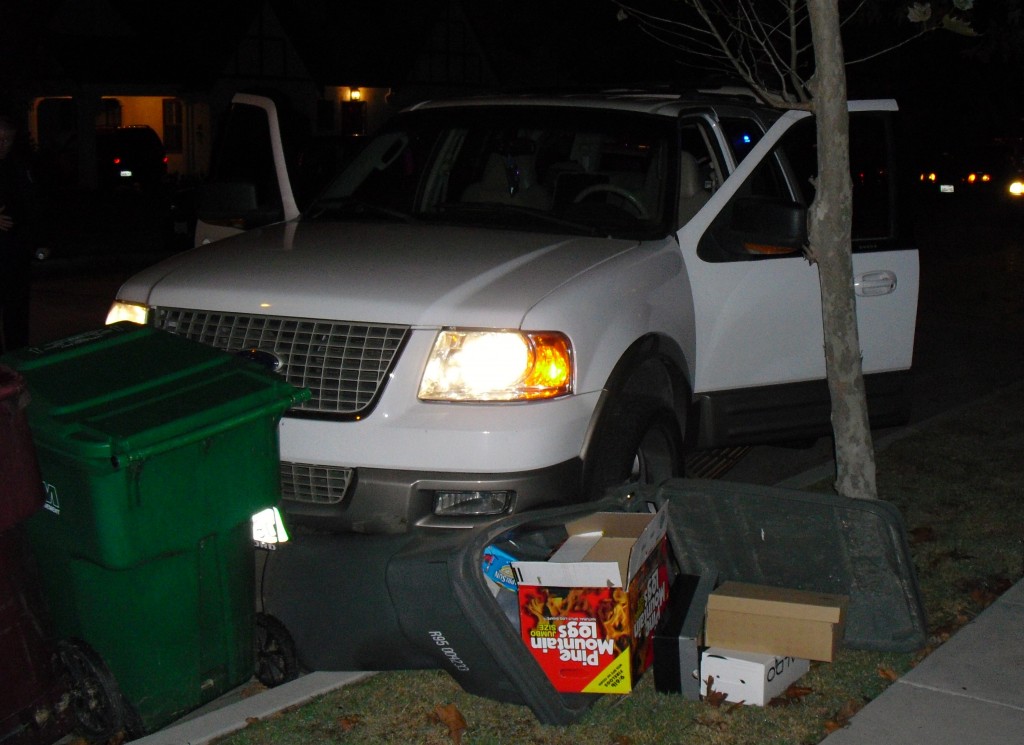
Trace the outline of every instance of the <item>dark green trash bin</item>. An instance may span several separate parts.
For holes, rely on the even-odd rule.
[[[47,494],[46,507],[27,522],[59,638],[83,641],[109,670],[122,694],[96,728],[122,723],[132,735],[155,730],[250,679],[253,673],[254,568],[250,518],[279,500],[278,421],[285,410],[308,395],[252,363],[161,331],[129,324],[120,324],[19,352],[4,359],[24,376],[33,397],[27,413]]]

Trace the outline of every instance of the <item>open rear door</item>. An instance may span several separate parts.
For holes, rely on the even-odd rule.
[[[260,226],[293,219],[299,214],[290,179],[277,106],[269,97],[238,93],[234,97],[215,150],[210,180],[198,190],[195,245],[201,245]]]

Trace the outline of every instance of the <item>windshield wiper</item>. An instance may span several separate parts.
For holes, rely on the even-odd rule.
[[[405,212],[390,207],[348,197],[325,199],[319,200],[312,205],[308,211],[308,216],[312,219],[318,219],[328,215],[335,216],[370,216],[391,218],[405,222],[414,222],[413,216]]]

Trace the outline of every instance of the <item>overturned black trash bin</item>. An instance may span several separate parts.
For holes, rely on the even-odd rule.
[[[307,670],[363,670],[444,669],[468,692],[504,702],[527,705],[543,724],[570,724],[583,715],[601,694],[558,693],[521,640],[519,630],[481,572],[484,552],[487,547],[513,541],[521,560],[544,560],[566,537],[566,523],[597,511],[654,511],[668,505],[668,536],[674,570],[694,574],[711,569],[723,581],[730,579],[848,595],[850,601],[845,643],[851,647],[890,651],[908,651],[922,647],[927,629],[901,517],[892,505],[770,487],[679,479],[654,487],[627,487],[593,503],[509,516],[476,530],[421,531],[398,535],[301,534],[268,555],[260,595],[266,611],[282,621],[294,641],[299,663]]]
[[[521,558],[543,560],[566,538],[565,524],[574,519],[598,511],[622,511],[627,500],[611,498],[595,503],[510,516],[480,530],[428,530],[396,535],[324,534],[299,534],[269,554],[264,568],[261,595],[265,611],[280,620],[293,638],[300,666],[308,670],[372,670],[441,669],[450,673],[465,691],[503,702],[528,705],[543,724],[568,724],[578,719],[601,695],[558,693],[522,642],[508,606],[499,603],[481,569],[484,549],[513,537]]]

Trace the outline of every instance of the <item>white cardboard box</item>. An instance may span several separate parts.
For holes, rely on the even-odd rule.
[[[706,696],[708,692],[708,682],[711,677],[711,690],[726,694],[728,701],[763,706],[786,690],[787,687],[809,671],[810,661],[805,659],[723,649],[719,647],[709,647],[702,653],[700,673],[701,681],[701,695]]]

